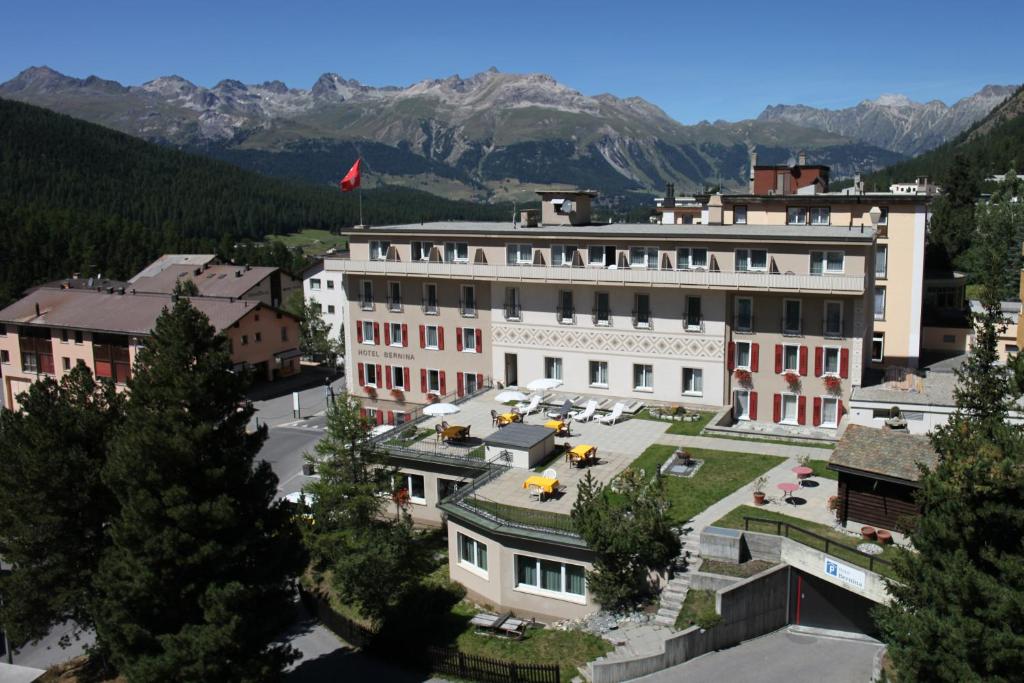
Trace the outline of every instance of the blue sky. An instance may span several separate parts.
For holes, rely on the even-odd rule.
[[[279,79],[294,87],[309,87],[321,73],[331,71],[372,85],[405,85],[423,79],[472,74],[492,66],[508,72],[544,72],[586,94],[639,95],[683,122],[752,117],[769,104],[794,102],[837,109],[886,92],[901,92],[917,100],[942,99],[950,103],[985,84],[1024,83],[1020,30],[1024,22],[1024,3],[1019,0],[861,2],[720,2],[600,1],[436,2],[383,0],[242,2],[222,0],[163,2],[104,0],[97,2],[50,0],[46,2],[7,2],[0,10],[0,82],[29,66],[45,64],[73,76],[97,75],[131,84],[174,73],[206,86],[228,77],[248,82]]]

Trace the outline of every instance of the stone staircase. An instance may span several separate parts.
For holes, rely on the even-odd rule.
[[[698,569],[701,563],[699,555],[699,533],[691,531],[687,533],[681,533],[679,538],[682,543],[682,551],[676,563],[676,569],[673,577],[666,585],[662,591],[659,603],[659,609],[653,622],[660,626],[673,627],[689,589],[690,577],[689,573]]]

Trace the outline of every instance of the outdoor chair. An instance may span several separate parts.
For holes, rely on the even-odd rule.
[[[565,420],[567,416],[572,408],[572,403],[570,399],[566,399],[558,410],[549,411],[547,414],[548,417],[554,419],[560,419]]]
[[[568,417],[578,422],[585,422],[589,421],[594,417],[598,402],[592,399],[587,403],[585,408],[581,411],[572,412],[568,413]]]
[[[435,441],[440,442],[442,438],[443,434],[443,428],[441,424],[435,424]]]
[[[441,425],[442,430],[446,429],[449,427],[449,423],[446,421],[442,420]]]
[[[498,415],[496,410],[492,409],[490,412],[492,424],[492,428],[497,426]]]
[[[521,403],[516,406],[519,413],[524,416],[529,415],[539,409],[540,399],[540,395],[534,395],[528,403]]]
[[[616,424],[623,414],[624,408],[623,404],[620,402],[614,405],[611,413],[597,419],[603,424],[613,425]]]

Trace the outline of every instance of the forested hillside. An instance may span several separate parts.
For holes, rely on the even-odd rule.
[[[268,178],[225,163],[155,145],[106,128],[33,106],[0,99],[0,232],[5,240],[0,252],[0,306],[32,284],[69,275],[73,271],[124,278],[163,252],[196,251],[211,253],[229,240],[252,239],[310,228],[337,229],[358,222],[357,196],[328,187],[317,187]],[[430,194],[402,188],[382,188],[364,193],[364,218],[372,224],[444,219],[505,219],[511,216],[510,207],[449,201]],[[347,167],[353,159],[338,159],[338,167]]]

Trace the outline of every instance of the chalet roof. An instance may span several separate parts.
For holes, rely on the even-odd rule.
[[[132,288],[140,292],[172,293],[179,279],[192,280],[196,285],[201,296],[233,297],[242,297],[278,269],[274,267],[255,267],[224,264],[202,266],[173,264],[150,276],[140,274],[131,279]]]
[[[829,459],[829,468],[836,470],[851,470],[872,478],[894,479],[916,484],[920,477],[918,462],[932,469],[938,462],[938,455],[927,437],[902,432],[850,424]]]
[[[199,267],[210,264],[217,259],[216,254],[164,254],[130,279],[129,282],[133,282],[139,278],[144,277],[153,277],[167,268],[172,266],[191,267]]]

